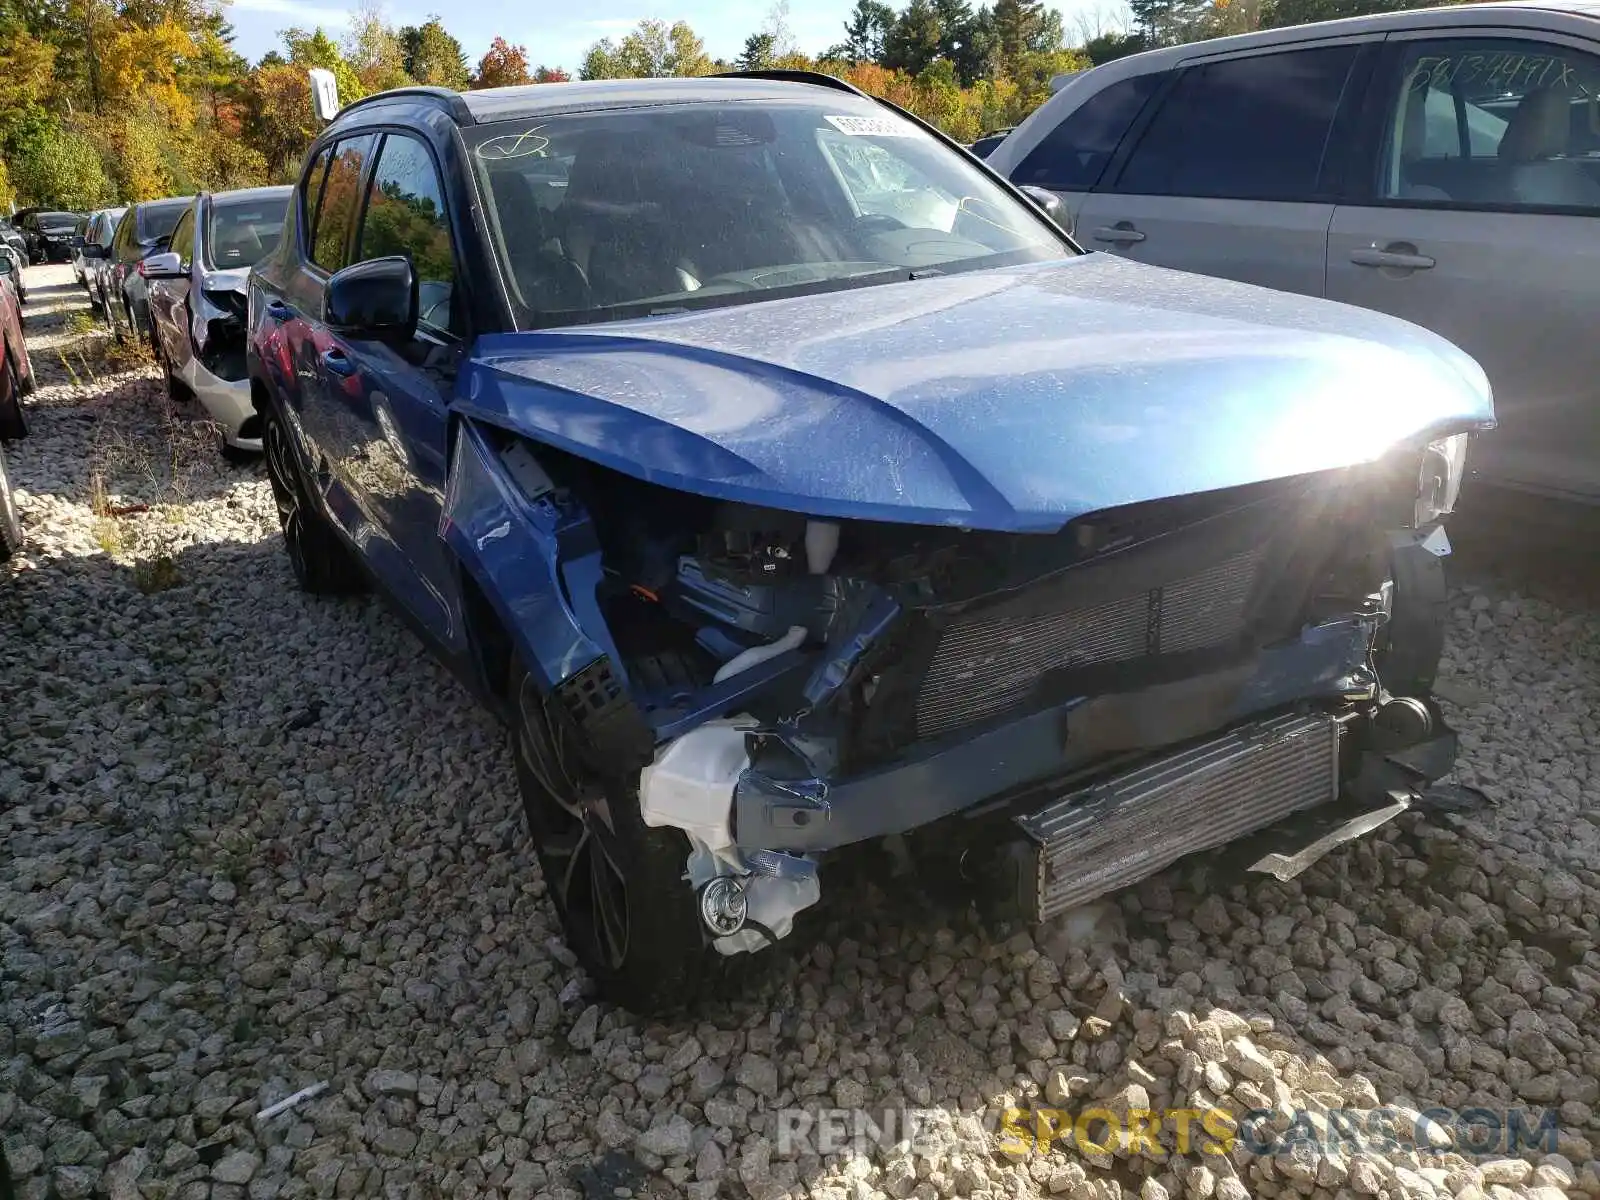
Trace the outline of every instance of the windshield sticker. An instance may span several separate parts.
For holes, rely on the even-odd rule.
[[[915,127],[909,123],[897,121],[886,118],[849,115],[825,115],[824,119],[841,133],[853,136],[895,136],[904,137],[915,136]]]

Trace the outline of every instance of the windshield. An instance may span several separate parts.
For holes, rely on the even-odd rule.
[[[211,209],[206,240],[208,265],[220,269],[246,268],[253,265],[266,255],[277,243],[287,208],[287,194],[248,202],[213,202]]]
[[[54,231],[73,229],[80,218],[76,214],[63,212],[43,212],[36,215],[37,224],[43,229]]]
[[[494,124],[475,131],[471,154],[487,201],[486,213],[521,328],[620,318],[681,309],[728,305],[782,295],[910,279],[915,276],[1067,257],[1073,249],[1051,226],[968,161],[913,124],[872,103],[843,95],[822,100],[713,103],[609,111]]]
[[[191,203],[191,197],[176,200],[164,201],[141,206],[138,213],[138,232],[140,240],[148,243],[163,238],[170,237],[178,222]]]

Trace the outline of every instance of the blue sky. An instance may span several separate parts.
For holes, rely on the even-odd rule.
[[[602,37],[618,38],[642,19],[687,20],[700,35],[712,56],[732,58],[740,49],[746,36],[760,28],[769,9],[764,0],[742,3],[732,0],[590,0],[586,3],[522,5],[493,0],[389,0],[381,7],[386,18],[396,25],[420,23],[435,11],[462,43],[473,65],[496,34],[527,47],[530,63],[561,66],[575,73],[587,47]],[[236,49],[253,61],[279,45],[278,31],[293,26],[322,27],[335,37],[342,37],[356,5],[332,0],[230,0],[228,18],[236,30]],[[801,50],[816,53],[843,39],[842,25],[855,0],[791,0],[788,23]],[[1121,0],[1065,0],[1060,4],[1070,33],[1079,14],[1111,13],[1123,8]]]

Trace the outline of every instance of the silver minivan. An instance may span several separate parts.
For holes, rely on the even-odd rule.
[[[1398,315],[1443,334],[1477,359],[1492,379],[1500,428],[1473,448],[1475,472],[1489,483],[1600,502],[1600,344],[1590,317],[1600,289],[1600,3],[1558,1],[1552,4],[1490,3],[1378,15],[1193,43],[1117,60],[1078,75],[993,149],[988,163],[1017,184],[1047,188],[1063,200],[1080,243],[1145,262],[1339,300]]]

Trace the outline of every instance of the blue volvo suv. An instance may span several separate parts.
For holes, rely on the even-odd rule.
[[[1428,694],[1442,639],[1444,531],[1472,436],[1493,426],[1491,393],[1477,364],[1434,334],[1374,313],[1082,252],[1028,197],[917,119],[825,76],[757,75],[561,84],[470,92],[404,88],[344,108],[310,147],[279,242],[248,280],[248,371],[289,560],[300,587],[323,594],[374,586],[508,726],[534,848],[571,946],[608,995],[636,1009],[669,1009],[702,992],[717,965],[784,939],[822,893],[820,867],[848,848],[897,837],[919,869],[968,882],[987,910],[1041,919],[1247,835],[1357,832],[1425,798],[1453,761],[1455,742]],[[1281,875],[1311,861],[1305,854],[1260,860]]]

